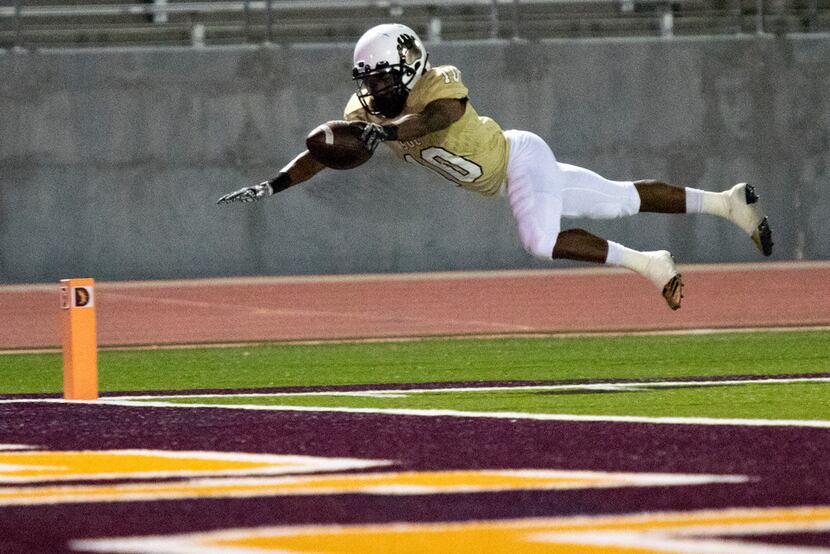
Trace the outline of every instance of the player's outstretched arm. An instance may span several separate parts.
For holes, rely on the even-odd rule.
[[[362,126],[361,139],[370,151],[374,150],[380,142],[390,140],[405,141],[414,139],[431,133],[445,129],[461,118],[465,114],[467,99],[440,99],[429,103],[421,112],[406,115],[394,120],[388,124],[382,125],[372,123],[358,122],[354,124]]]
[[[278,175],[274,178],[256,185],[243,188],[225,195],[218,199],[217,204],[225,204],[233,202],[253,202],[265,197],[275,194],[309,179],[318,173],[325,167],[311,156],[308,151],[304,151],[281,169]]]
[[[397,140],[406,141],[445,129],[460,119],[466,111],[467,99],[441,99],[430,102],[420,113],[406,115],[393,121],[393,124],[397,126]]]

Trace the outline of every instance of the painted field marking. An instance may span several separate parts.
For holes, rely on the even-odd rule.
[[[752,384],[819,383],[830,382],[830,377],[774,378],[759,379],[711,380],[691,381],[657,381],[593,383],[578,384],[480,387],[449,387],[441,389],[385,389],[362,391],[321,391],[290,393],[193,394],[175,395],[138,395],[102,398],[96,401],[67,401],[60,399],[10,399],[0,400],[0,404],[33,403],[88,403],[99,406],[152,407],[191,409],[214,409],[345,413],[431,417],[455,417],[574,422],[611,422],[657,424],[735,426],[773,426],[830,428],[830,420],[802,420],[690,417],[665,417],[501,412],[467,411],[443,409],[371,408],[242,404],[180,403],[161,401],[191,398],[256,398],[302,396],[371,396],[381,398],[390,398],[411,393],[452,392],[485,392],[523,390],[559,390],[566,389],[603,390],[633,390],[640,388],[718,386],[723,385],[734,386]]]
[[[824,383],[830,383],[830,377],[812,377],[784,378],[767,377],[757,378],[726,380],[613,382],[599,383],[584,383],[553,385],[532,385],[498,386],[426,388],[410,388],[345,391],[332,390],[326,391],[285,392],[265,393],[193,394],[107,396],[103,401],[133,400],[145,398],[162,399],[207,398],[262,398],[320,396],[366,397],[381,398],[404,398],[414,394],[447,393],[503,392],[518,391],[540,391],[575,390],[621,392],[633,390],[645,390],[653,388],[687,388],[765,384]]]
[[[569,554],[649,552],[731,554],[753,554],[762,551],[768,554],[829,554],[830,549],[741,541],[742,537],[801,532],[825,532],[830,530],[830,506],[784,508],[735,508],[690,512],[667,512],[615,515],[433,523],[388,523],[361,525],[282,526],[224,530],[174,535],[92,539],[71,541],[70,547],[76,551],[157,554],[170,554],[272,552],[288,553],[297,552],[381,554],[387,552],[410,554],[425,552],[453,552],[459,554],[486,554],[506,552]]]
[[[199,404],[195,403],[179,404],[170,402],[121,400],[115,401],[68,401],[61,399],[20,399],[18,400],[0,400],[0,404],[30,403],[85,404],[100,406],[168,408],[173,409],[214,409],[291,412],[342,413],[427,417],[447,417],[522,420],[574,422],[605,422],[684,425],[776,427],[789,427],[830,428],[830,420],[795,420],[689,417],[662,417],[531,413],[519,412],[483,412],[437,409],[350,408],[344,407],[238,404]]]
[[[391,461],[348,458],[332,458],[313,456],[196,451],[175,451],[142,449],[85,451],[17,450],[0,452],[0,498],[5,490],[2,485],[7,484],[115,479],[150,480],[161,478],[187,478],[212,476],[278,475],[361,469],[390,465]]]
[[[466,494],[488,492],[577,490],[640,487],[671,487],[713,484],[742,484],[750,481],[750,477],[739,475],[637,473],[561,470],[482,470],[396,471],[373,473],[321,474],[266,477],[203,478],[151,483],[83,484],[0,487],[0,506],[50,505],[69,503],[125,502],[173,500],[208,498],[236,498],[354,494],[393,496],[447,494]]]

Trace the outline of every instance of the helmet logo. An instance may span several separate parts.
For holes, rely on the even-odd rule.
[[[422,54],[421,50],[417,44],[417,40],[412,35],[404,33],[400,35],[397,40],[397,49],[402,63],[407,64],[411,64],[416,60],[420,58]]]

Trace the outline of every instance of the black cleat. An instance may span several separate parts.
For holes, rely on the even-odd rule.
[[[759,199],[758,195],[756,194],[753,186],[749,184],[746,184],[745,189],[745,198],[746,204],[755,204]]]
[[[770,256],[772,252],[772,235],[767,216],[763,214],[758,195],[752,185],[745,183],[739,183],[726,192],[728,209],[728,218],[748,234],[764,256]]]
[[[765,215],[752,235],[752,238],[764,256],[771,256],[773,244],[772,237],[772,233],[768,223],[768,219]]]

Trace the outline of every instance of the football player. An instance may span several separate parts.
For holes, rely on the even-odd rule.
[[[587,169],[558,162],[547,143],[534,133],[518,130],[504,131],[493,119],[479,116],[468,99],[468,91],[457,68],[447,65],[432,67],[422,42],[413,30],[400,24],[383,24],[370,29],[358,40],[354,52],[353,76],[358,89],[346,106],[345,118],[360,128],[362,141],[371,152],[384,141],[401,159],[422,165],[455,184],[484,195],[507,195],[523,246],[533,256],[544,259],[569,259],[626,267],[641,274],[653,282],[673,310],[681,306],[683,281],[668,250],[637,251],[579,229],[561,230],[561,218],[618,218],[642,212],[677,213],[708,213],[728,219],[750,236],[764,255],[772,254],[771,231],[752,186],[742,183],[720,193],[675,186],[655,180],[611,181]],[[308,180],[325,168],[306,151],[287,164],[274,179],[224,195],[218,203],[255,201]]]

